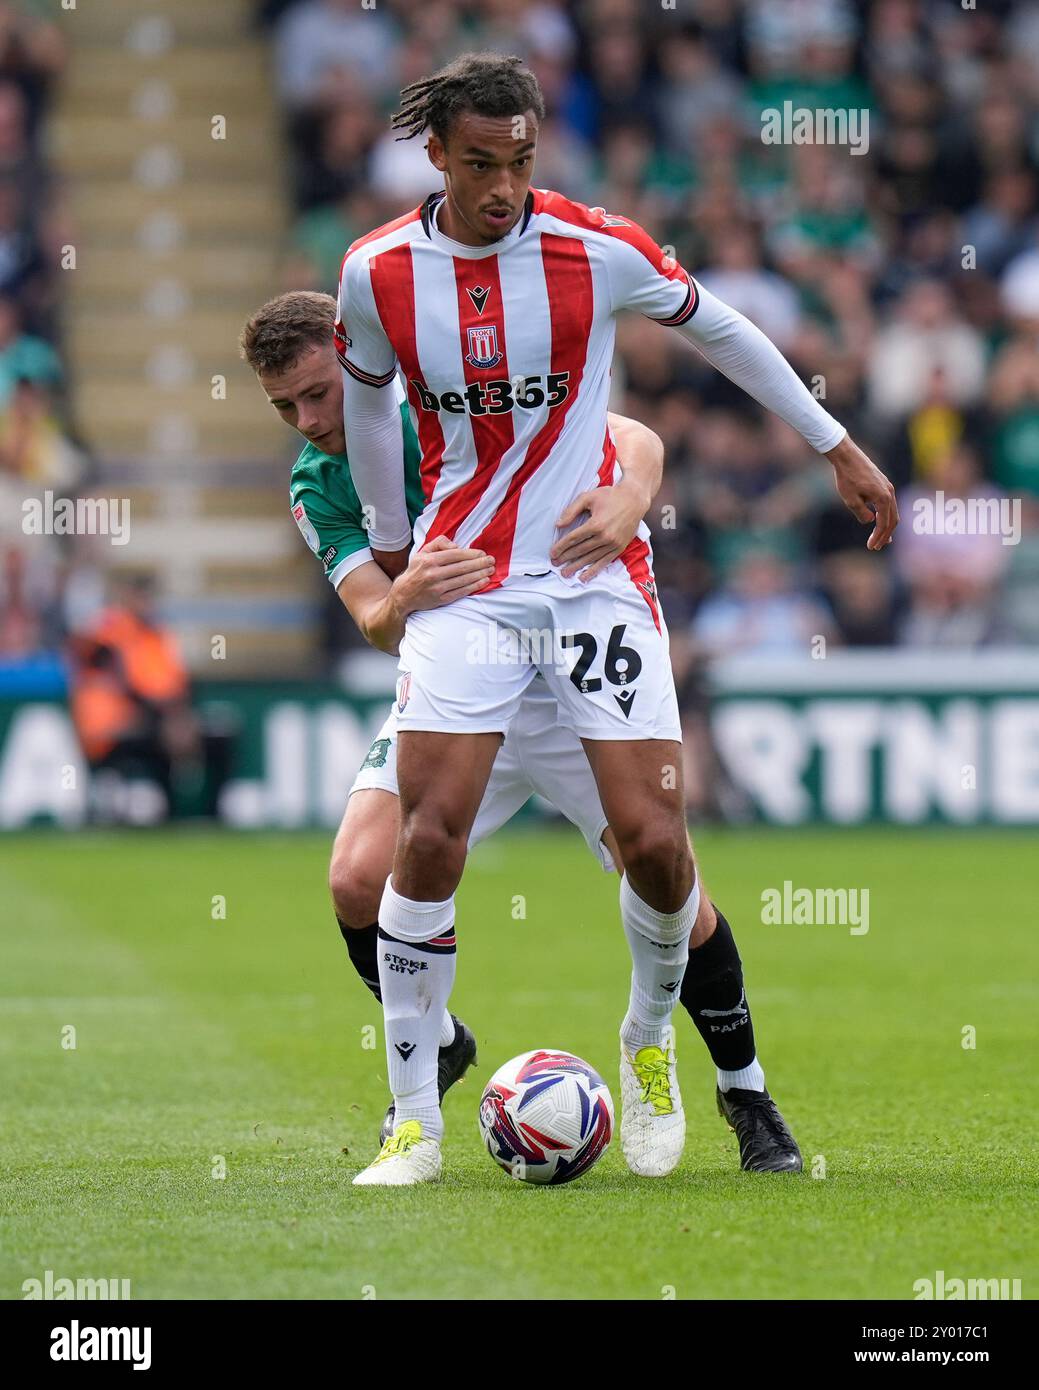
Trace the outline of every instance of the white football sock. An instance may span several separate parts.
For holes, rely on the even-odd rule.
[[[737,1070],[731,1070],[717,1069],[717,1083],[720,1090],[724,1092],[734,1088],[756,1091],[765,1091],[765,1075],[756,1055],[751,1063],[744,1068]]]
[[[453,1043],[455,1036],[455,1026],[450,1012],[445,1009],[440,1029],[439,1040],[439,1047],[443,1048],[449,1046]]]
[[[422,1123],[424,1137],[441,1139],[443,1132],[437,1081],[438,1051],[455,972],[454,898],[441,902],[418,902],[397,894],[388,877],[379,909],[379,975],[383,1004],[389,1081],[396,1108],[395,1125],[414,1119]]]
[[[670,914],[658,912],[643,901],[631,886],[626,875],[621,878],[620,897],[622,921],[633,961],[629,1007],[621,1029],[621,1038],[630,1052],[649,1045],[663,1046],[688,959],[688,941],[696,920],[700,898],[699,882],[695,878],[689,897],[677,912]]]

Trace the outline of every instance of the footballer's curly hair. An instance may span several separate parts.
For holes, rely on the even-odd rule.
[[[463,54],[431,76],[409,84],[401,92],[402,108],[391,116],[391,128],[405,132],[397,140],[409,139],[428,129],[444,143],[456,116],[466,112],[492,117],[514,117],[532,110],[540,121],[546,113],[539,82],[518,56],[484,52]]]
[[[331,345],[337,310],[336,298],[328,294],[309,291],[289,291],[267,302],[246,321],[239,338],[240,355],[256,373],[280,374],[292,368],[304,353],[316,346]]]

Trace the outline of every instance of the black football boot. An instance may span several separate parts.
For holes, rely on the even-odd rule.
[[[767,1091],[753,1091],[734,1088],[724,1092],[716,1088],[717,1107],[720,1115],[738,1137],[742,1170],[754,1172],[801,1173],[803,1165],[801,1153],[784,1119]]]

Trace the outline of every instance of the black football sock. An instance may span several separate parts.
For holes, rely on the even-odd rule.
[[[382,998],[378,972],[378,921],[374,922],[369,926],[359,929],[347,927],[337,915],[336,919],[348,950],[352,964],[361,980],[381,1004]]]
[[[680,993],[680,999],[701,1035],[717,1068],[722,1071],[735,1072],[750,1066],[756,1056],[752,1021],[745,995],[742,966],[729,924],[717,908],[717,925],[712,935],[701,945],[691,950]]]

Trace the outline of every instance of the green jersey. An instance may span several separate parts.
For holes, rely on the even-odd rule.
[[[353,569],[372,559],[360,501],[351,478],[347,454],[328,455],[309,442],[300,453],[292,470],[290,482],[290,505],[293,517],[309,547],[322,561],[325,575],[335,589]],[[403,439],[406,501],[409,520],[413,523],[425,505],[420,478],[421,450],[412,424],[408,404],[402,402]]]

